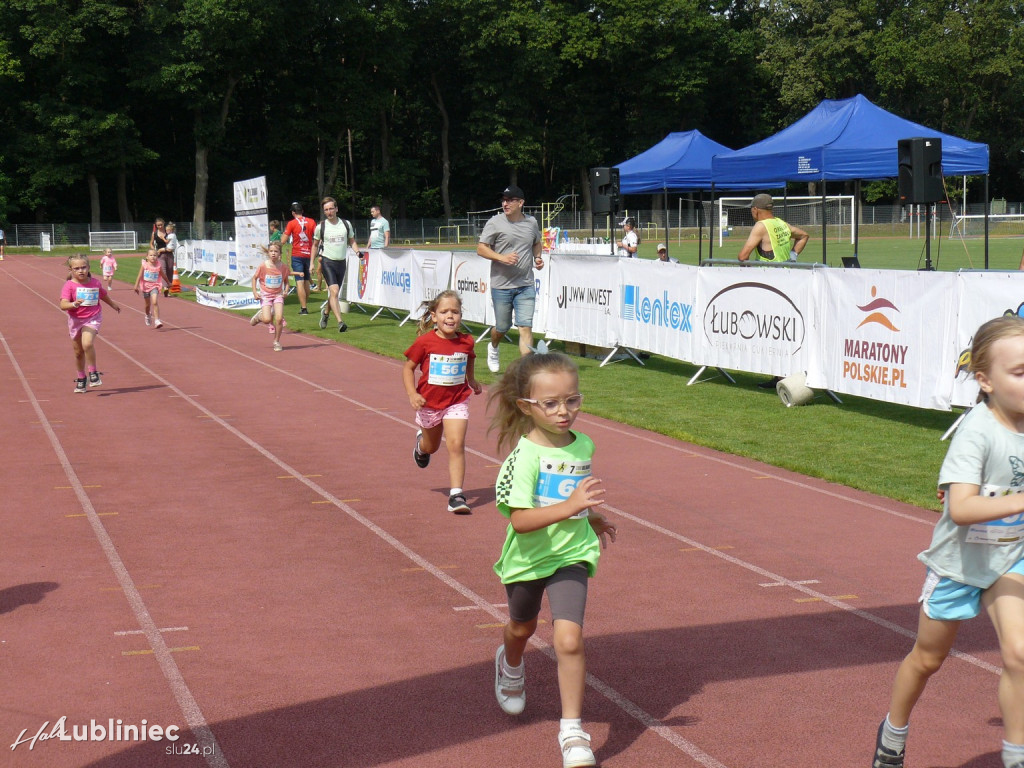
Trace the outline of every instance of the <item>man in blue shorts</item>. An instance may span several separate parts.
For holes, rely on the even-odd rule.
[[[533,342],[532,329],[536,295],[533,269],[543,269],[541,232],[535,218],[523,212],[525,200],[523,191],[517,185],[510,185],[502,192],[502,212],[492,217],[484,226],[477,248],[478,255],[491,261],[490,274],[491,292],[495,316],[487,357],[489,371],[496,373],[501,369],[498,347],[502,336],[511,328],[514,319],[520,334],[519,343],[520,354],[524,356],[532,352]]]
[[[310,268],[315,219],[304,217],[302,205],[298,202],[292,202],[291,209],[293,218],[287,224],[282,237],[283,242],[290,242],[292,246],[291,253],[291,271],[295,279],[296,291],[300,306],[300,314],[308,314],[307,301],[310,290],[311,273]]]

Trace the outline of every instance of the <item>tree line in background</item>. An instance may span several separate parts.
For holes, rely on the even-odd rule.
[[[622,162],[674,131],[694,129],[734,149],[751,144],[790,124],[823,99],[861,94],[902,117],[991,146],[991,195],[1021,199],[1024,187],[1024,5],[1008,0],[360,0],[7,0],[0,5],[0,222],[144,221],[158,215],[196,223],[233,216],[232,181],[267,175],[272,216],[296,199],[310,205],[327,193],[339,199],[345,216],[360,216],[374,202],[395,218],[446,217],[495,205],[503,185],[514,181],[526,190],[531,204],[576,192],[578,208],[589,207],[588,168]],[[895,181],[868,185],[868,202],[895,198]]]

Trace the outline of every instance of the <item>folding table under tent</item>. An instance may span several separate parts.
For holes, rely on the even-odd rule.
[[[670,242],[668,222],[667,193],[711,189],[712,183],[712,158],[717,155],[731,154],[733,150],[706,137],[698,130],[670,133],[662,141],[639,154],[615,166],[619,171],[619,194],[665,193],[665,215],[666,245]],[[753,189],[757,184],[738,184],[733,186],[738,189]],[[783,182],[775,181],[775,186],[781,186]],[[701,206],[698,215],[704,213]],[[703,247],[699,240],[698,248]]]
[[[765,188],[776,188],[778,179],[796,182],[821,182],[821,194],[824,203],[826,182],[831,180],[854,181],[887,179],[898,177],[898,140],[918,137],[942,139],[942,174],[947,176],[976,174],[985,175],[985,200],[987,213],[988,193],[989,150],[987,144],[973,142],[934,130],[897,116],[877,106],[861,94],[844,100],[825,100],[798,121],[768,138],[742,149],[713,156],[711,180],[715,187],[730,187],[740,180],[747,184],[755,181]],[[859,230],[858,219],[859,193],[854,198],[854,239],[856,256]],[[985,265],[988,266],[988,231],[986,218]],[[823,235],[823,263],[825,263],[825,244]]]

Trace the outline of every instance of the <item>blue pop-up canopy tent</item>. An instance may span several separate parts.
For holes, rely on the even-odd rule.
[[[712,159],[712,181],[715,186],[728,187],[738,181],[759,182],[766,188],[775,187],[777,179],[802,182],[825,182],[831,180],[875,180],[898,177],[898,142],[902,139],[921,137],[942,139],[942,175],[988,174],[989,152],[987,145],[970,141],[934,130],[892,114],[874,104],[862,95],[842,100],[825,100],[797,122],[762,141],[731,153],[715,155]]]
[[[699,130],[669,133],[663,140],[641,153],[615,166],[619,171],[619,194],[663,193],[711,189],[712,183],[712,158],[718,155],[732,154],[733,150],[703,135]],[[733,184],[734,188],[751,189],[760,186],[760,182],[740,183]],[[668,240],[668,214],[666,209],[666,243]],[[783,182],[777,181],[772,186],[780,186]]]
[[[618,165],[620,194],[631,194],[708,189],[711,185],[712,158],[717,154],[730,154],[733,150],[708,138],[695,129],[690,131],[670,133],[657,144]]]
[[[942,139],[942,175],[987,174],[989,167],[988,146],[937,131],[897,116],[877,106],[861,94],[845,100],[825,100],[797,122],[760,142],[734,152],[715,156],[712,160],[712,180],[716,186],[728,187],[733,181],[758,182],[767,187],[780,178],[790,181],[869,180],[893,178],[898,175],[898,140],[919,137]]]

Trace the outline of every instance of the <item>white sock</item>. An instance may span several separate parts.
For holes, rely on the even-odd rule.
[[[582,729],[582,722],[581,718],[573,719],[568,719],[562,718],[560,721],[560,733],[564,733],[573,728],[577,728]]]
[[[898,754],[904,751],[909,728],[909,723],[905,726],[901,728],[897,728],[892,725],[887,714],[883,726],[881,738],[882,746]]]
[[[1001,753],[1003,764],[1005,768],[1014,768],[1024,763],[1024,745],[1020,744],[1013,744],[1003,740],[1002,745],[1002,753]]]
[[[453,487],[450,491],[450,496],[458,495],[463,493],[463,489],[461,487],[457,488]]]
[[[519,678],[523,676],[524,672],[524,666],[522,660],[519,666],[513,667],[508,664],[507,659],[503,657],[502,662],[502,671],[506,676],[514,678]]]

